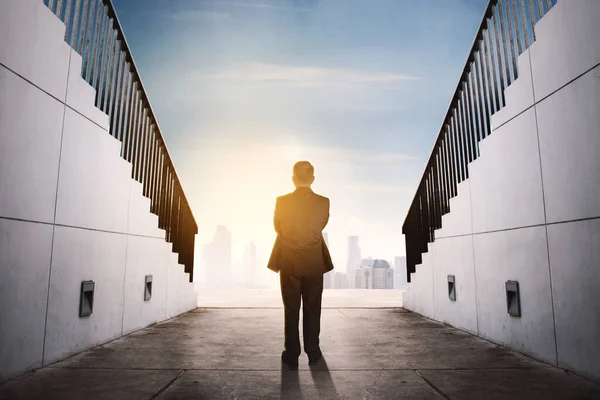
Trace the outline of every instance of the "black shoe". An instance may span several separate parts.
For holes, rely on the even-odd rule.
[[[317,364],[322,358],[322,353],[320,350],[319,352],[314,354],[315,355],[309,355],[309,365],[311,365],[312,366]]]
[[[281,355],[281,357],[282,363],[286,364],[289,368],[291,370],[297,370],[299,365],[298,361],[298,357],[289,357],[285,351],[283,351]]]

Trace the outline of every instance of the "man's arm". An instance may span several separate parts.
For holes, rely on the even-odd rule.
[[[274,228],[278,235],[279,234],[281,233],[280,228],[280,209],[279,198],[277,198],[276,201],[275,209],[274,214]]]

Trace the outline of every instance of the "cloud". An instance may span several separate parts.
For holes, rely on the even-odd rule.
[[[312,154],[320,159],[326,160],[332,162],[339,162],[366,167],[369,166],[382,166],[391,167],[405,164],[419,159],[419,157],[407,154],[401,153],[359,149],[345,148],[337,148],[317,147],[311,148],[301,149],[301,153],[309,155]]]
[[[294,11],[298,11],[305,12],[310,11],[310,9],[298,6],[286,6],[276,5],[261,3],[252,2],[232,1],[221,1],[216,4],[223,5],[227,5],[235,7],[250,8],[268,10],[277,10]]]
[[[198,10],[191,10],[189,11],[185,11],[173,13],[168,15],[169,19],[177,21],[193,21],[205,20],[220,21],[227,20],[231,18],[230,14],[223,12],[212,11]]]
[[[189,21],[210,20],[219,21],[231,19],[231,13],[222,11],[215,11],[204,9],[195,9],[171,13],[167,15],[167,18],[178,21]],[[275,10],[298,11],[305,12],[310,11],[310,9],[296,6],[285,6],[257,3],[230,1],[219,1],[214,4],[217,6],[221,6],[220,9],[228,9],[226,7],[259,9],[266,10]]]
[[[207,162],[217,159],[224,159],[241,163],[278,162],[290,162],[294,160],[307,159],[320,164],[326,164],[351,165],[356,168],[378,167],[391,168],[404,166],[421,158],[413,155],[396,152],[379,151],[375,149],[367,150],[360,149],[311,146],[304,146],[293,143],[244,145],[243,147],[232,148],[228,142],[213,145],[211,152],[204,154],[200,158]],[[185,150],[194,153],[198,150]]]
[[[345,184],[340,187],[344,190],[350,191],[354,193],[367,193],[381,195],[404,194],[402,195],[412,196],[415,191],[415,187],[411,186],[382,183],[356,182],[356,183]]]
[[[408,161],[412,161],[420,159],[418,157],[401,153],[383,153],[367,152],[357,151],[353,154],[350,154],[350,158],[354,158],[355,161],[367,164],[382,164],[386,165],[393,164],[404,163]]]
[[[257,148],[258,152],[253,152],[251,148],[245,148],[244,151],[246,156],[254,157],[258,154],[272,155],[276,154],[285,159],[295,160],[298,159],[306,159],[315,160],[320,163],[352,165],[358,168],[375,167],[382,167],[391,168],[406,165],[405,164],[421,159],[413,155],[396,152],[382,151],[375,149],[361,149],[340,147],[306,146],[298,144],[294,141],[285,143],[279,145],[262,145]]]
[[[401,88],[403,83],[421,78],[396,73],[376,72],[354,69],[289,66],[255,62],[251,62],[241,67],[228,70],[215,74],[212,78],[236,81],[240,83],[259,85],[278,85],[304,88],[345,87],[369,87],[393,89]]]

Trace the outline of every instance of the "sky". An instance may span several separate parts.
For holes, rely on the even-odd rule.
[[[359,235],[363,257],[391,259],[406,253],[401,228],[463,68],[488,0],[114,0],[121,24],[200,230],[195,243],[198,264],[202,244],[210,242],[218,225],[225,225],[233,234],[233,259],[240,258],[248,241],[256,242],[259,264],[267,262],[275,235],[272,224],[275,197],[293,191],[292,168],[295,161],[308,160],[315,166],[314,191],[331,199],[330,221],[326,229],[335,266],[345,272],[348,235]]]

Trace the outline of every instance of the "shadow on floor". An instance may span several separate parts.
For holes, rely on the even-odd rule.
[[[509,400],[600,399],[600,385],[458,330],[399,309],[323,309],[320,342],[325,359],[309,368],[307,356],[302,354],[298,371],[282,370],[279,344],[283,346],[282,309],[206,309],[188,313],[89,350],[49,367],[40,369],[0,385],[0,399],[165,399],[360,399],[367,398],[381,400],[416,399]]]

